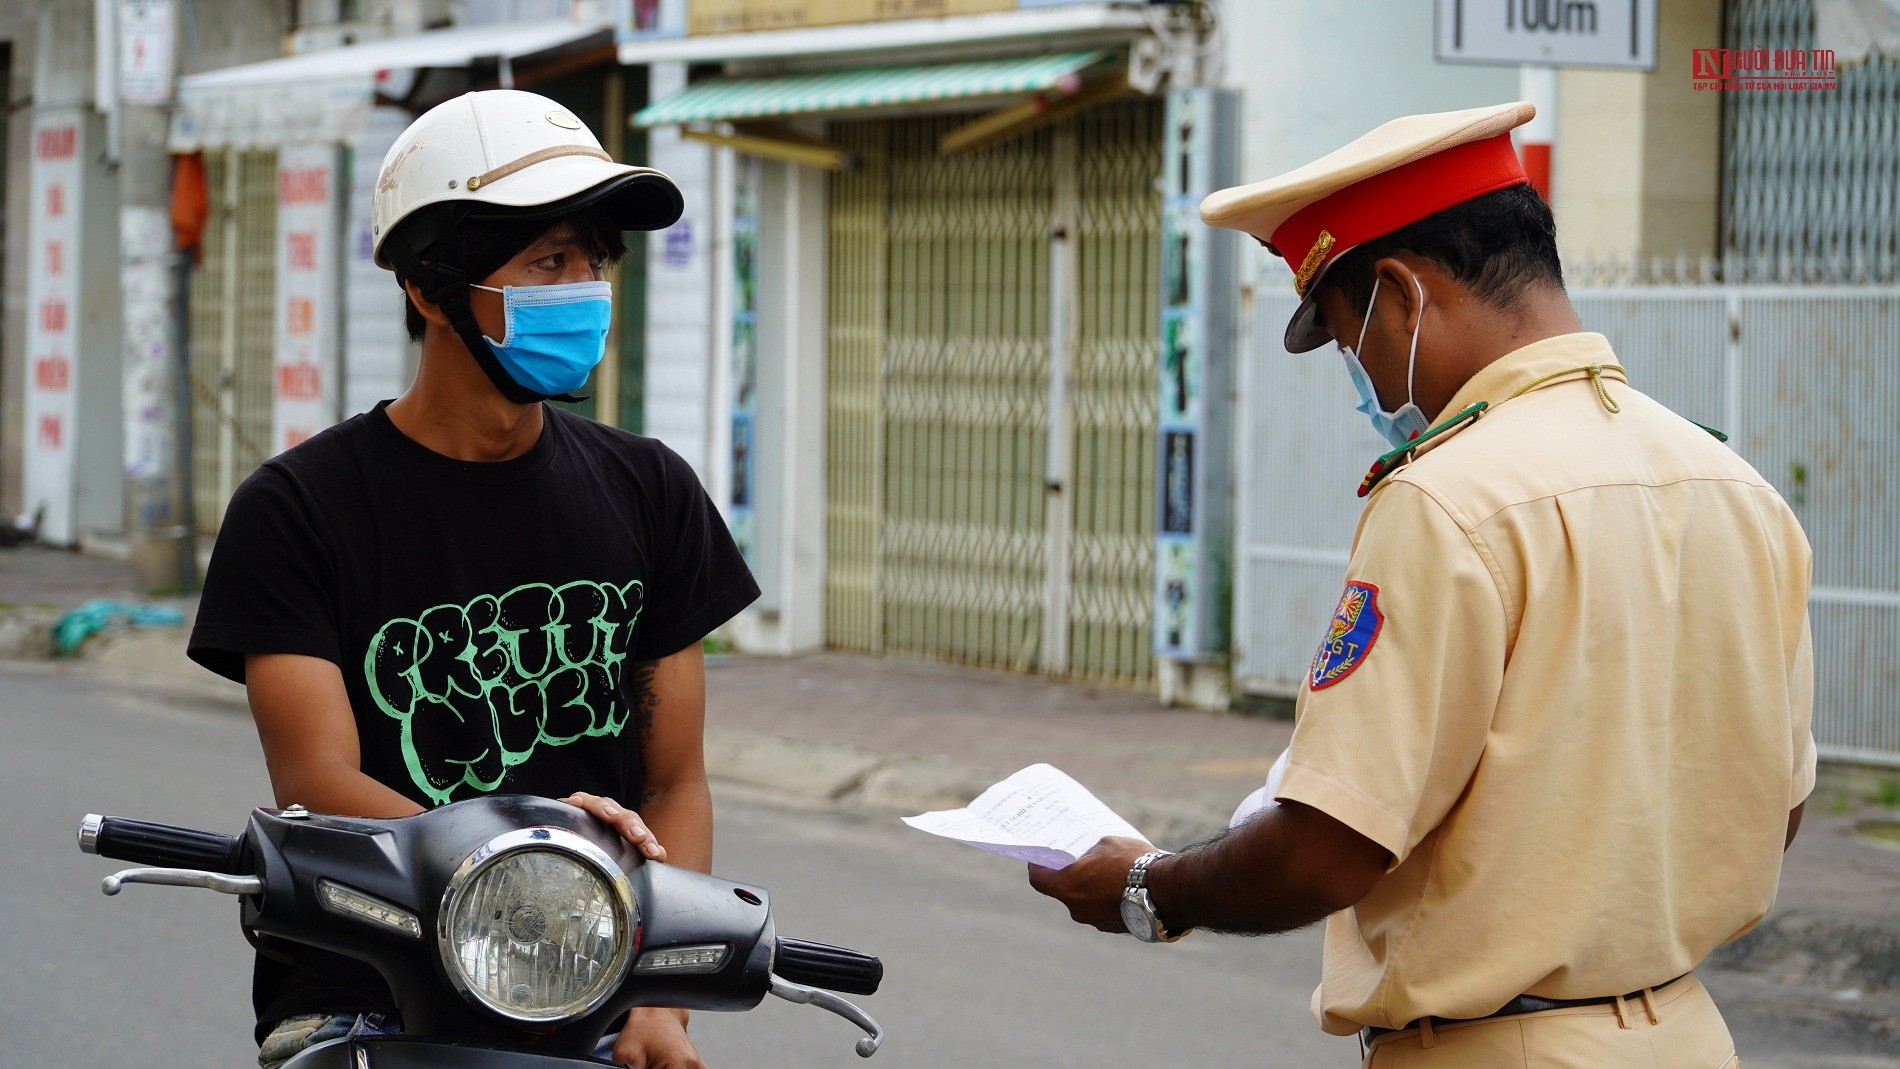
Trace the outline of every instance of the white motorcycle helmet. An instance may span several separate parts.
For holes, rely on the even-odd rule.
[[[547,399],[510,378],[484,340],[469,307],[468,286],[481,279],[467,277],[460,231],[465,224],[487,220],[518,222],[558,218],[588,209],[618,230],[660,230],[672,225],[684,209],[677,185],[663,171],[614,162],[587,127],[558,102],[523,90],[469,92],[426,111],[398,138],[383,160],[372,196],[373,262],[418,285],[424,298],[442,309],[490,379],[508,399],[521,403]]]

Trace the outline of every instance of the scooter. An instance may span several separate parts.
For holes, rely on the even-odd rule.
[[[402,1020],[403,1034],[346,1038],[306,1049],[285,1069],[564,1069],[605,1064],[618,1023],[637,1005],[738,1012],[758,1006],[767,994],[834,1012],[864,1029],[855,1053],[868,1058],[880,1048],[885,1032],[869,1015],[833,991],[869,995],[882,983],[882,964],[876,957],[829,945],[777,937],[766,890],[644,859],[611,829],[567,804],[532,796],[496,796],[454,803],[405,819],[369,819],[317,815],[298,807],[253,810],[245,832],[234,836],[92,813],[78,828],[81,851],[141,865],[104,878],[107,896],[138,883],[204,888],[241,898],[241,928],[262,953],[294,956],[299,946],[317,947],[365,961],[385,977]]]

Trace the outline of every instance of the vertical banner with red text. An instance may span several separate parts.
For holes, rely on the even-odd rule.
[[[25,378],[23,506],[28,519],[44,510],[40,539],[59,545],[75,541],[75,464],[76,368],[78,323],[75,306],[81,199],[81,113],[77,108],[44,111],[35,117],[32,135],[27,290],[27,373]]]
[[[337,328],[338,230],[339,201],[336,146],[319,144],[285,146],[279,150],[277,204],[276,321],[272,445],[273,454],[294,446],[335,422]]]

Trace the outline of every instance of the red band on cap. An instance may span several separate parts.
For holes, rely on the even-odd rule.
[[[1273,232],[1269,243],[1297,273],[1324,231],[1336,240],[1320,265],[1350,248],[1389,233],[1445,209],[1493,191],[1529,182],[1508,132],[1487,139],[1463,144],[1372,176],[1337,191],[1292,215]]]

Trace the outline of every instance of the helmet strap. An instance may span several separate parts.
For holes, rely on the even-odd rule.
[[[460,245],[451,226],[443,238],[454,245],[452,256],[424,264],[397,234],[385,244],[384,255],[398,270],[399,278],[415,281],[423,299],[441,309],[475,361],[490,381],[505,398],[516,404],[530,404],[552,399],[571,403],[586,400],[568,393],[549,395],[532,390],[515,381],[497,359],[475,320],[469,297],[470,281],[462,267],[447,260],[461,261]]]

